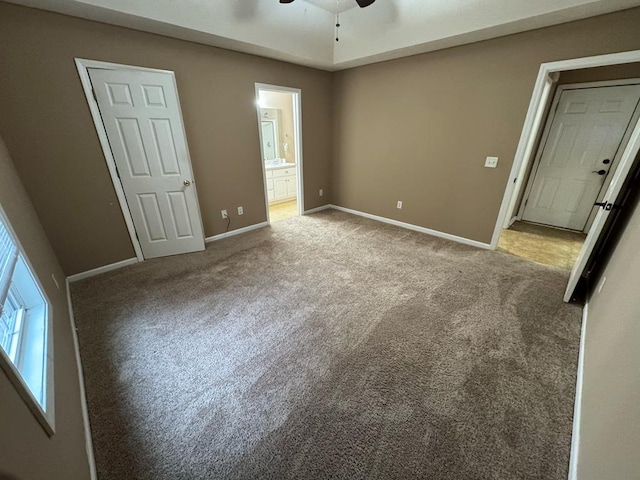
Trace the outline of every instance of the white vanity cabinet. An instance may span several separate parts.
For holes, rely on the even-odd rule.
[[[267,194],[269,203],[270,203],[275,199],[274,188],[274,182],[273,178],[272,171],[267,171],[266,174]]]
[[[269,204],[279,203],[291,200],[296,198],[297,192],[296,172],[295,167],[285,167],[283,168],[268,169],[266,172],[266,179]]]

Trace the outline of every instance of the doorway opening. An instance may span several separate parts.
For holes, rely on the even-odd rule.
[[[538,263],[545,265],[571,270],[577,259],[586,238],[586,234],[522,221],[516,221],[508,229],[504,229],[498,244],[498,250]]]
[[[511,224],[501,233],[498,249],[535,262],[570,270],[576,261],[602,201],[618,166],[622,154],[640,114],[640,79],[617,80],[579,83],[567,83],[565,79],[576,78],[576,73],[568,76],[561,72],[533,162],[524,180],[526,187],[516,205],[517,213]],[[595,73],[590,69],[581,74],[588,80]],[[628,70],[636,74],[640,72],[640,65]],[[618,70],[611,75],[621,74]]]
[[[260,159],[263,171],[266,209],[269,223],[282,221],[302,214],[303,210],[301,123],[301,90],[272,85],[256,84],[256,91],[259,134],[261,155]]]
[[[541,64],[507,184],[492,236],[491,248],[497,249],[503,231],[513,225],[518,219],[516,213],[521,202],[532,171],[535,155],[541,142],[546,118],[551,110],[552,101],[561,75],[574,78],[568,83],[586,81],[574,77],[587,71],[593,72],[593,77],[586,82],[608,81],[623,78],[640,78],[640,50],[565,60]],[[640,150],[640,121],[632,121],[626,133],[628,141],[623,141],[619,151],[619,160],[607,188],[603,188],[591,214],[595,214],[579,254],[571,270],[563,299],[568,302],[576,298],[578,284],[584,277],[588,263],[599,240],[607,236],[606,227],[613,213],[625,206],[620,206],[620,199],[626,196],[625,186],[635,160]],[[625,74],[611,76],[612,72]],[[634,75],[629,75],[629,71],[633,71]],[[594,169],[595,173],[599,174],[598,169]]]

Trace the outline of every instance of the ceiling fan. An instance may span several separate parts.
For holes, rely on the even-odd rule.
[[[335,17],[336,15],[335,32],[335,39],[337,43],[339,40],[339,29],[341,25],[340,22],[340,11],[339,4],[340,0],[336,0],[336,10]],[[376,1],[374,0],[355,0],[358,5],[362,8],[368,7]],[[278,0],[282,4],[290,4],[295,0]]]
[[[356,3],[362,8],[366,7],[370,5],[376,1],[374,0],[356,0]],[[279,0],[280,3],[289,4],[287,3],[291,3],[295,0]]]

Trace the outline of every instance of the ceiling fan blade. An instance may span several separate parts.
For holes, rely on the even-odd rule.
[[[286,4],[291,3],[295,0],[279,0],[279,3],[283,3]]]
[[[356,0],[357,4],[362,8],[366,7],[370,5],[376,1],[374,0]]]

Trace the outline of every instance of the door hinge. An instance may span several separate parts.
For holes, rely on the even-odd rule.
[[[113,164],[115,165],[115,169],[116,175],[119,177],[117,178],[121,178],[119,172],[119,170],[117,164]]]
[[[92,86],[92,89],[91,89],[93,97],[96,103],[98,103],[97,95],[96,95],[95,91]]]

